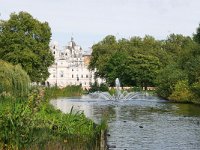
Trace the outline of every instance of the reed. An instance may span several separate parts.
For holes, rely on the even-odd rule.
[[[49,104],[48,100],[45,100],[43,96],[40,95],[41,89],[33,89],[26,100],[20,98],[8,97],[1,97],[0,102],[0,149],[41,149],[42,146],[45,150],[53,143],[58,146],[56,149],[66,149],[70,147],[77,149],[93,149],[99,144],[101,131],[106,125],[103,123],[99,125],[96,124],[91,120],[85,117],[85,115],[81,112],[75,112],[72,107],[70,114],[63,114],[60,110],[55,110],[53,106]]]
[[[45,91],[45,98],[48,99],[60,97],[68,97],[77,96],[81,96],[83,93],[82,87],[80,86],[70,85],[72,86],[67,86],[64,88],[60,88],[56,86],[54,87],[46,88]]]
[[[60,97],[65,97],[78,96],[82,95],[82,90],[81,86],[70,86],[60,89],[57,87],[48,88],[38,87],[30,87],[30,80],[28,75],[22,69],[19,65],[14,66],[11,64],[0,60],[0,130],[0,149],[41,149],[42,146],[45,149],[49,149],[49,143],[54,143],[59,146],[54,149],[66,149],[71,146],[74,149],[81,149],[81,147],[85,147],[82,149],[94,149],[99,143],[101,131],[104,125],[97,125],[91,120],[85,117],[85,115],[81,112],[74,112],[72,107],[70,114],[63,114],[60,110],[55,110],[53,106],[49,104],[49,100],[53,98]]]

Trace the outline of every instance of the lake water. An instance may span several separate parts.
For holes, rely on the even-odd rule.
[[[70,112],[73,105],[73,111],[84,111],[85,115],[93,120],[97,123],[101,120],[102,117],[106,117],[108,121],[108,134],[107,138],[109,147],[110,150],[200,150],[200,106],[189,104],[181,104],[173,103],[150,96],[146,96],[131,100],[125,101],[114,101],[95,99],[91,99],[86,96],[79,98],[62,98],[50,101],[57,108],[66,113]]]

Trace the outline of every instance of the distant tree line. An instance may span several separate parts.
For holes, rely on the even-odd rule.
[[[90,64],[89,69],[93,70],[96,68],[97,71],[95,75],[98,77],[104,78],[109,86],[114,86],[114,82],[116,78],[119,78],[123,86],[136,86],[143,87],[154,86],[157,88],[157,92],[159,96],[176,101],[191,102],[200,102],[200,25],[193,37],[186,36],[179,34],[172,34],[168,36],[166,40],[157,40],[153,37],[148,35],[143,38],[139,37],[133,37],[129,39],[124,38],[117,40],[115,36],[111,35],[106,36],[103,40],[92,46],[93,51]]]

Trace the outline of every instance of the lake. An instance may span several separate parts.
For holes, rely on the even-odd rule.
[[[65,113],[69,113],[73,105],[73,112],[83,111],[85,115],[93,120],[97,123],[100,122],[103,117],[107,119],[108,123],[108,127],[107,142],[110,150],[178,150],[200,150],[200,106],[195,105],[191,104],[183,104],[173,103],[151,96],[145,96],[141,97],[131,100],[121,101],[117,101],[97,99],[92,99],[87,96],[81,96],[83,97],[67,98],[61,98],[51,101],[51,104]]]

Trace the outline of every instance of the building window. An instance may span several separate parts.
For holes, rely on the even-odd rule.
[[[81,78],[83,78],[83,75],[81,75]]]
[[[72,74],[72,78],[74,78],[74,76]]]
[[[54,79],[56,77],[54,73],[53,76]]]
[[[86,75],[86,78],[88,78],[88,75]]]
[[[86,86],[86,81],[85,84]]]
[[[74,71],[73,68],[72,71]]]
[[[64,72],[62,70],[60,73],[60,77],[64,77]]]

